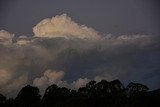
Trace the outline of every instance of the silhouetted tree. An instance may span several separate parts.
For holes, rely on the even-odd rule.
[[[104,80],[101,80],[100,82],[94,85],[94,90],[96,94],[97,97],[103,97],[101,98],[105,97],[108,97],[110,95],[111,91],[112,87],[111,89],[111,85],[108,81]]]
[[[124,107],[125,104],[127,99],[127,95],[124,85],[118,80],[114,80],[110,82],[111,86],[111,90],[110,99],[109,97],[111,105],[115,107]]]
[[[33,87],[29,85],[26,86],[20,90],[20,91],[15,99],[16,103],[16,106],[25,107],[30,107],[36,105],[36,103],[39,103],[41,99],[40,100],[41,97],[39,93],[39,89],[37,87]]]
[[[46,90],[44,95],[42,99],[43,103],[44,101],[45,103],[50,101],[51,99],[51,103],[53,99],[53,101],[57,99],[55,98],[58,97],[57,92],[59,87],[57,85],[53,84],[54,85],[49,86]]]
[[[124,85],[118,80],[114,80],[110,82],[112,86],[113,89],[111,90],[117,92],[122,91],[126,90],[125,89]]]
[[[43,102],[43,106],[47,107],[52,105],[56,107],[62,106],[65,105],[66,102],[71,95],[70,92],[70,90],[64,87],[61,88],[54,84],[50,86],[46,89],[46,91],[42,100]]]
[[[144,85],[139,83],[134,83],[132,82],[128,84],[126,88],[128,94],[134,94],[140,92],[145,92],[149,90],[149,88],[148,87]]]
[[[87,83],[85,87],[82,87],[77,90],[71,90],[67,88],[64,87],[60,87],[54,84],[48,87],[45,92],[43,97],[42,100],[40,99],[39,90],[37,87],[33,87],[29,85],[28,85],[21,89],[16,98],[14,99],[10,98],[6,100],[6,97],[1,94],[0,95],[0,107],[155,107],[159,107],[160,105],[160,100],[159,102],[160,94],[160,90],[148,91],[149,89],[148,87],[142,84],[132,82],[128,84],[129,85],[125,88],[122,83],[118,80],[109,81],[103,80],[97,83],[95,82],[97,81],[91,81]]]
[[[6,97],[1,94],[0,95],[0,107],[3,107],[5,103],[6,99]]]
[[[8,98],[10,99],[7,99],[5,103],[5,107],[15,107],[16,105],[15,104],[15,100],[12,98]]]
[[[86,87],[80,87],[77,92],[78,95],[87,97],[88,92]]]
[[[96,81],[92,80],[86,84],[86,87],[89,91],[96,83]]]
[[[148,92],[148,100],[149,101],[145,102],[148,106],[149,107],[156,107],[160,106],[160,100],[159,102],[160,96],[160,89],[155,90],[150,92]]]
[[[126,89],[128,96],[128,106],[132,107],[139,106],[144,106],[148,107],[149,105],[146,103],[149,101],[148,97],[148,93],[146,92],[150,89],[148,87],[142,84],[136,83],[131,82],[131,83],[128,84],[126,88]]]

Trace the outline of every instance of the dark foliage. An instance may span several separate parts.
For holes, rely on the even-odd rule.
[[[1,94],[0,95],[0,107],[2,106],[3,107],[4,106],[6,101],[6,97]]]
[[[109,82],[105,80],[103,80],[97,83],[95,82],[97,81],[91,81],[87,83],[85,87],[79,88],[78,90],[74,90],[68,89],[64,87],[60,87],[54,84],[48,87],[45,92],[43,97],[41,98],[39,94],[39,90],[37,87],[33,87],[29,85],[28,85],[21,89],[16,98],[14,99],[10,98],[6,100],[6,97],[1,94],[0,95],[0,107],[149,107],[160,106],[160,100],[159,102],[160,96],[160,88],[159,90],[149,91],[148,87],[142,84],[132,82],[128,84],[129,85],[125,88],[122,83],[118,80],[111,81]]]
[[[20,91],[15,99],[15,105],[21,107],[31,107],[36,105],[42,100],[40,99],[41,97],[39,94],[39,89],[37,87],[33,87],[29,85],[26,86],[20,90]]]

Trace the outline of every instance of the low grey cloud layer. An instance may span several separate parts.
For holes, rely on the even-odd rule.
[[[76,89],[82,86],[90,80],[95,79],[93,80],[99,81],[102,79],[111,80],[115,79],[119,79],[126,83],[133,81],[139,82],[143,83],[147,85],[152,89],[160,88],[160,66],[159,68],[160,60],[160,37],[156,36],[142,35],[128,35],[116,36],[109,34],[102,37],[94,30],[85,26],[86,32],[83,32],[83,27],[79,25],[72,21],[69,17],[64,15],[54,17],[59,21],[63,21],[64,25],[72,27],[77,26],[75,29],[65,28],[61,26],[56,25],[52,25],[48,28],[50,26],[50,22],[44,26],[42,25],[37,28],[42,27],[45,33],[41,35],[41,33],[35,33],[34,37],[20,36],[19,38],[10,36],[11,34],[4,30],[0,31],[0,86],[0,93],[4,93],[4,95],[10,96],[14,96],[21,88],[27,84],[31,84],[37,86],[44,91],[43,89],[50,85],[54,83],[63,86]],[[55,30],[56,26],[60,27],[60,31]],[[52,20],[55,20],[53,16]],[[94,34],[96,35],[89,35]]]

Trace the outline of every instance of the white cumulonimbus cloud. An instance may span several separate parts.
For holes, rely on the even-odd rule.
[[[19,45],[25,45],[31,43],[32,39],[31,41],[27,36],[21,36],[16,39],[16,44]]]
[[[14,36],[14,34],[9,33],[9,32],[4,30],[0,30],[0,44],[7,45],[12,43],[12,39]]]
[[[89,39],[95,39],[99,38],[98,32],[96,31],[92,28],[90,28],[84,25],[80,25],[73,21],[72,21],[70,17],[65,14],[61,14],[63,15],[58,15],[54,17],[53,16],[50,20],[49,18],[43,20],[36,25],[33,29],[33,31],[35,35],[35,37],[49,37],[53,38],[57,37],[72,38]]]
[[[71,86],[74,88],[72,89],[76,89],[76,90],[80,88],[80,87],[84,87],[90,80],[86,78],[81,78],[77,79],[75,82],[74,80],[72,84],[71,82]]]
[[[86,84],[87,83],[90,81],[89,79],[85,78],[84,79],[80,78],[75,81],[74,81],[71,83],[70,84],[63,80],[64,78],[65,72],[63,71],[58,71],[52,70],[48,69],[50,70],[46,70],[43,75],[44,76],[38,77],[40,78],[35,78],[33,81],[33,85],[39,87],[42,94],[44,93],[45,89],[49,86],[53,84],[55,84],[61,87],[65,87],[64,86],[71,89],[76,89],[76,90],[80,88],[80,87],[84,87]]]
[[[65,73],[63,72],[65,71],[57,71],[47,70],[45,71],[43,76],[39,78],[35,78],[33,82],[33,85],[40,87],[45,87],[45,89],[47,85],[48,86],[52,84],[59,84],[60,81],[62,81],[62,77],[63,79]]]

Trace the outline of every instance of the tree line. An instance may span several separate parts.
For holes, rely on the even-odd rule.
[[[48,87],[45,91],[44,95],[42,97],[39,93],[39,88],[28,85],[21,89],[17,96],[14,99],[12,98],[5,99],[7,98],[1,94],[0,95],[0,107],[153,107],[160,106],[160,100],[159,102],[160,96],[160,89],[152,91],[150,91],[148,87],[142,84],[138,83],[132,83],[134,82],[129,83],[126,87],[118,80],[114,80],[109,82],[105,80],[98,82],[92,80],[92,81],[88,82],[85,87],[82,87],[77,90],[72,90],[64,87],[60,87],[54,84]]]

